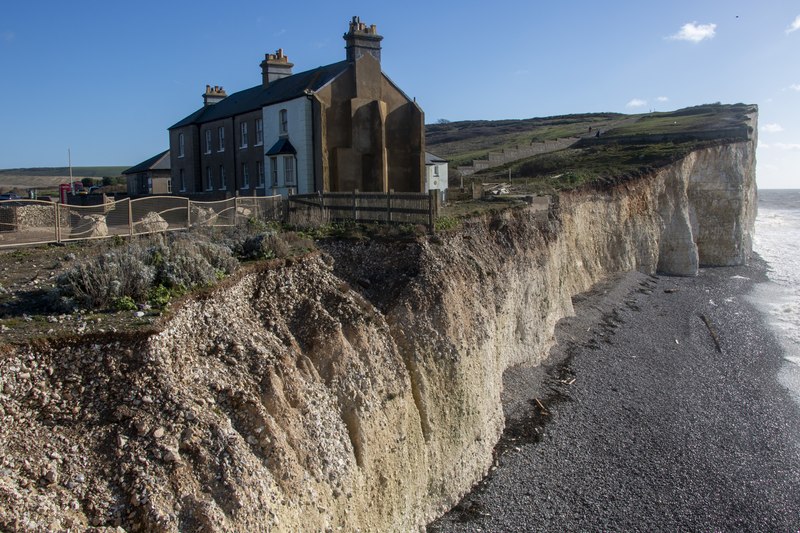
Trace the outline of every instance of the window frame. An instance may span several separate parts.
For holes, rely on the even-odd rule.
[[[212,134],[211,129],[206,129],[205,132],[205,154],[211,154],[212,152]]]
[[[210,165],[206,167],[206,191],[212,191],[213,189],[213,171]]]
[[[264,161],[256,161],[257,173],[257,188],[265,189],[266,183],[264,167]]]
[[[219,165],[220,186],[218,190],[227,190],[227,186],[225,173],[225,169],[224,165]]]
[[[250,189],[249,174],[248,167],[246,162],[242,162],[242,184],[241,189]]]
[[[279,179],[278,158],[275,156],[270,157],[271,171],[272,187],[279,187]]]
[[[256,141],[255,146],[263,146],[263,118],[255,118]]]
[[[220,152],[224,152],[225,150],[225,133],[224,126],[220,126],[219,128],[218,126],[218,147],[217,151]]]
[[[186,192],[185,172],[183,168],[182,168],[180,169],[179,170],[179,180],[180,192]]]
[[[284,169],[283,175],[284,179],[284,185],[289,186],[297,186],[296,165],[296,160],[295,156],[291,155],[286,155],[282,156]]]
[[[284,108],[284,109],[279,110],[279,135],[288,135],[288,110]]]
[[[185,137],[183,132],[178,133],[178,158],[184,158],[185,156]]]
[[[243,149],[248,147],[248,129],[246,120],[240,123],[240,144],[238,148]]]

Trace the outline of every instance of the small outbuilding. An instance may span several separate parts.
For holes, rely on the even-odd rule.
[[[170,150],[166,150],[153,157],[134,166],[121,173],[126,176],[127,182],[127,194],[132,195],[165,194],[172,194],[171,177]]]
[[[440,190],[440,201],[445,203],[448,185],[448,161],[428,152],[425,152],[425,192],[432,190]]]

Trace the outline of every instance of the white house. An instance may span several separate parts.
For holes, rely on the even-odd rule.
[[[425,152],[425,192],[432,190],[440,190],[440,201],[445,203],[448,185],[448,162],[445,160],[428,152]]]

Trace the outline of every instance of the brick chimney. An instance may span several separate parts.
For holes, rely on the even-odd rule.
[[[214,86],[206,85],[206,89],[203,95],[204,106],[209,106],[217,103],[227,97],[225,90],[220,86]]]
[[[265,58],[260,64],[262,71],[262,83],[263,87],[268,87],[269,83],[292,75],[292,68],[294,65],[288,61],[288,57],[284,54],[283,49],[278,49],[275,54],[265,54]]]
[[[380,43],[383,37],[377,34],[376,24],[368,26],[361,21],[359,17],[354,16],[349,25],[349,31],[342,36],[346,42],[346,57],[347,61],[352,62],[367,54],[371,55],[380,62],[381,58],[381,47]]]

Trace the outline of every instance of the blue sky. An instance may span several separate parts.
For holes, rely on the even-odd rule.
[[[67,149],[71,148],[73,165],[133,165],[167,148],[167,128],[199,107],[205,84],[222,85],[229,93],[259,84],[262,55],[283,47],[297,72],[344,59],[343,33],[354,14],[383,34],[383,70],[425,109],[426,121],[518,118],[601,111],[629,112],[664,111],[708,102],[755,103],[760,106],[758,177],[760,187],[800,187],[800,1],[693,1],[653,2],[576,0],[569,3],[500,0],[448,2],[408,0],[404,2],[288,2],[280,3],[251,0],[221,2],[170,0],[161,2],[51,1],[3,2],[0,20],[0,124],[0,168],[67,165]]]

